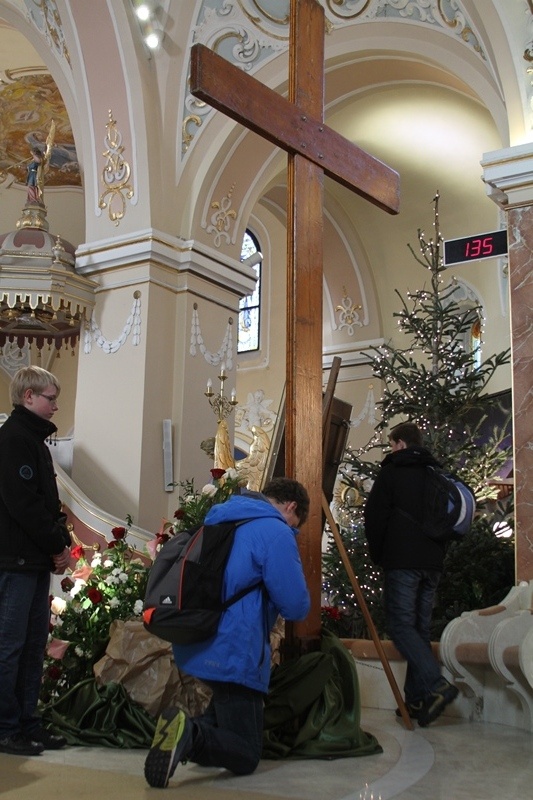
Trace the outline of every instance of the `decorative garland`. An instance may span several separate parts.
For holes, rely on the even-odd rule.
[[[135,291],[133,305],[129,316],[119,337],[115,340],[111,341],[104,337],[100,329],[92,317],[85,327],[84,342],[84,351],[87,355],[91,352],[93,340],[105,353],[116,353],[126,341],[133,328],[133,338],[132,342],[133,346],[137,346],[140,342],[141,313],[140,315],[141,303],[140,299],[141,295],[140,291]]]
[[[199,321],[198,306],[194,302],[191,327],[190,354],[192,357],[196,357],[196,348],[197,344],[201,353],[208,364],[215,366],[224,363],[227,369],[231,371],[233,364],[232,358],[233,348],[232,333],[233,317],[229,318],[223,340],[219,350],[215,353],[208,351],[204,343]]]

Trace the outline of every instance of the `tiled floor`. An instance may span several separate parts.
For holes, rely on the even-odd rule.
[[[231,790],[245,800],[250,792],[278,798],[334,800],[463,800],[520,799],[531,796],[533,776],[533,734],[503,726],[471,723],[449,717],[441,718],[429,728],[406,731],[402,723],[389,711],[364,710],[362,722],[363,729],[375,735],[384,749],[383,754],[354,759],[343,759],[331,761],[263,761],[253,776],[235,777],[223,771],[213,770],[210,787]],[[142,775],[146,751],[110,750],[106,748],[68,748],[61,751],[45,753],[40,757],[57,764],[102,768],[127,775]],[[180,782],[198,775],[206,776],[206,770],[191,764],[178,767],[169,787],[168,796],[178,796]],[[127,798],[127,778],[124,779],[124,794]]]

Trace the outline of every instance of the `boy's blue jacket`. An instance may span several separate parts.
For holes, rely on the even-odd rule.
[[[240,590],[262,580],[265,591],[259,588],[246,595],[223,613],[216,636],[194,645],[173,645],[174,661],[181,670],[199,679],[237,683],[264,693],[268,690],[270,674],[270,631],[279,613],[286,620],[303,620],[309,612],[310,599],[296,542],[297,531],[288,525],[278,510],[266,499],[243,495],[233,495],[227,502],[212,507],[205,518],[206,524],[247,520],[237,528],[232,550],[225,571],[223,599],[227,599]]]

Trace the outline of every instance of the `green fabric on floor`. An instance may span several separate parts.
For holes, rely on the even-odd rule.
[[[320,652],[309,653],[274,668],[265,707],[265,712],[262,757],[270,759],[293,758],[336,758],[369,755],[383,752],[376,738],[360,729],[360,699],[358,679],[355,664],[351,655],[336,636],[327,631],[322,631]]]
[[[265,707],[263,742],[263,759],[299,758],[336,758],[368,755],[383,752],[375,737],[360,729],[360,700],[358,678],[353,658],[336,636],[323,630],[320,651],[307,654],[274,668]],[[155,721],[144,709],[130,699],[122,684],[114,683],[98,686],[92,678],[76,685],[58,700],[42,709],[43,723],[64,736],[70,745],[101,746],[120,748],[150,747],[155,729]]]
[[[92,677],[74,686],[62,697],[41,711],[44,726],[51,726],[55,732],[62,734],[70,745],[89,745],[122,748],[149,747],[155,731],[155,721],[145,710],[131,700],[121,684],[113,683],[98,687]]]

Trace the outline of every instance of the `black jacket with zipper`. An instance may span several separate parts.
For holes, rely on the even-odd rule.
[[[58,429],[52,422],[42,418],[20,405],[16,405],[8,419],[0,429],[0,569],[19,571],[49,571],[54,569],[52,556],[59,554],[72,542],[65,524],[66,516],[62,513],[52,458],[45,440]]]
[[[377,477],[367,499],[364,510],[365,532],[373,562],[385,569],[430,569],[442,571],[446,546],[429,538],[413,520],[402,514],[401,509],[416,520],[421,520],[423,506],[427,465],[438,466],[438,463],[426,448],[413,446],[387,454],[383,461]]]

